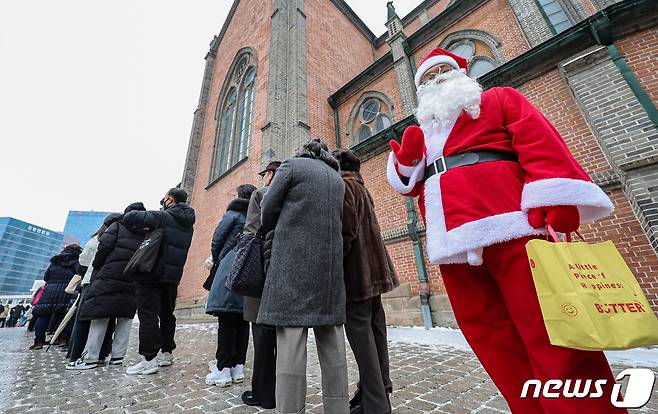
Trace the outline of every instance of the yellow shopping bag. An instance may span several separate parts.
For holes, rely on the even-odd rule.
[[[536,239],[528,242],[526,248],[545,324],[551,344],[559,346],[584,350],[600,350],[625,349],[658,344],[658,321],[634,276],[611,241],[593,244],[582,242],[552,242]],[[555,231],[548,229],[557,241]]]

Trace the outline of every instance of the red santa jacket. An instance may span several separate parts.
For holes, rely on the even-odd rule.
[[[530,208],[560,205],[574,205],[578,207],[582,223],[610,215],[613,209],[610,199],[590,178],[573,157],[557,131],[545,117],[514,88],[492,88],[482,93],[480,116],[475,120],[463,111],[451,128],[442,129],[428,125],[421,125],[425,136],[425,158],[415,167],[406,167],[398,164],[392,152],[389,157],[387,172],[388,181],[396,191],[407,196],[419,196],[419,206],[427,228],[427,248],[430,261],[437,264],[466,263],[477,265],[482,264],[482,247],[526,236],[544,234],[543,229],[534,229],[528,222],[527,213]],[[520,161],[495,161],[457,168],[423,179],[424,168],[440,157],[458,154],[475,150],[496,150],[516,153]],[[400,175],[410,178],[407,185],[402,182]]]

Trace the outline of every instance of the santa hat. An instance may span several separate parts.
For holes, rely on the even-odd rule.
[[[468,61],[464,58],[441,48],[436,48],[428,54],[428,56],[424,58],[415,75],[415,84],[417,88],[420,86],[422,76],[431,68],[440,64],[449,64],[455,69],[459,69],[461,68],[466,70],[468,67]]]

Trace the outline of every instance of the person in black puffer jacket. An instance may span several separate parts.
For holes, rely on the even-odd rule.
[[[101,348],[110,319],[116,319],[110,364],[116,365],[122,364],[128,345],[132,321],[136,312],[137,304],[135,295],[136,283],[128,276],[124,275],[125,267],[141,244],[146,233],[144,229],[129,230],[118,220],[110,226],[99,239],[98,248],[92,264],[94,271],[90,284],[86,291],[85,300],[80,309],[80,320],[91,320],[84,356],[72,364],[66,365],[67,370],[90,369],[98,366]],[[124,214],[134,211],[147,211],[142,203],[138,202],[130,205],[125,209]]]
[[[51,262],[44,275],[44,280],[46,283],[38,303],[33,310],[33,318],[37,318],[35,329],[35,341],[29,350],[41,349],[45,343],[46,333],[49,327],[55,328],[59,325],[65,314],[72,296],[64,291],[77,269],[78,265],[78,259],[82,249],[79,245],[73,244],[65,247],[60,254],[54,256],[49,260]],[[66,337],[61,339],[65,341]]]
[[[137,300],[137,310],[140,323],[139,330],[139,352],[143,357],[141,362],[125,371],[129,374],[150,374],[158,371],[158,367],[171,365],[173,361],[172,351],[177,347],[174,340],[176,321],[174,314],[177,287],[180,282],[192,238],[195,219],[194,209],[185,204],[187,200],[187,193],[179,188],[171,188],[161,201],[164,211],[132,211],[125,215],[122,222],[130,231],[151,230],[160,227],[164,228],[164,237],[153,272],[131,274],[131,278],[138,283],[136,292]],[[163,355],[158,360],[154,359],[161,350]]]
[[[246,358],[249,336],[249,323],[243,319],[243,297],[228,290],[225,285],[237,252],[237,236],[243,231],[250,198],[256,187],[250,184],[237,186],[238,199],[232,200],[229,204],[226,212],[216,227],[211,245],[213,262],[216,263],[212,285],[208,298],[206,313],[218,316],[218,345],[216,353],[217,366],[212,368],[206,379],[206,384],[213,385],[227,386],[232,383],[241,383],[244,379],[244,365]]]

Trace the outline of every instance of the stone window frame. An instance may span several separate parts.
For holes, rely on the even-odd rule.
[[[215,134],[209,178],[209,185],[211,185],[226,175],[248,158],[253,134],[253,120],[254,114],[253,105],[258,73],[257,57],[254,49],[247,47],[239,50],[236,54],[227,72],[219,96],[214,116],[216,123]],[[236,158],[235,152],[240,142],[241,125],[243,121],[243,100],[247,89],[251,89],[251,95],[247,104],[251,106],[248,123],[249,130],[244,149]],[[223,152],[222,139],[225,127],[224,116],[229,104],[228,99],[233,98],[234,107],[230,110],[234,111],[231,122],[231,130],[229,134],[229,140],[230,146],[227,153]],[[246,86],[244,81],[251,72],[255,73],[253,80]],[[224,168],[218,165],[223,154],[227,155]]]
[[[492,71],[497,66],[496,61],[496,60],[489,56],[485,55],[477,55],[476,53],[468,63],[468,73],[470,77],[471,73],[470,72],[475,62],[483,60],[490,62],[493,66],[493,67]],[[485,74],[481,75],[482,76]]]
[[[387,107],[387,110],[380,110],[380,114],[372,120],[369,124],[376,123],[378,118],[383,114],[388,117],[392,126],[395,122],[395,115],[393,102],[391,98],[382,92],[376,91],[365,91],[356,101],[351,111],[347,125],[347,134],[349,146],[351,147],[363,141],[359,141],[358,135],[354,130],[355,124],[362,125],[361,120],[361,108],[369,99],[373,98],[378,99],[381,103]],[[368,139],[377,134],[376,133],[371,135]]]
[[[572,3],[568,0],[555,0],[560,6],[562,10],[565,14],[567,18],[570,22],[572,27],[582,20],[584,19],[578,12]],[[558,34],[553,24],[549,19],[543,7],[538,0],[534,0],[535,3],[542,17],[545,21],[549,29],[553,35]]]
[[[498,39],[489,33],[475,29],[466,29],[455,32],[449,34],[440,42],[439,47],[447,50],[454,45],[460,43],[467,41],[473,42],[475,40],[482,42],[491,50],[494,55],[493,58],[476,54],[477,50],[475,47],[475,54],[471,60],[474,60],[479,57],[488,57],[494,64],[494,66],[501,66],[506,60],[502,52],[502,45]]]
[[[474,58],[476,53],[476,48],[477,50],[475,43],[470,39],[466,38],[451,42],[447,48],[445,49],[451,51],[451,53],[455,53],[450,50],[458,46],[466,44],[467,45],[471,46],[473,50],[473,56],[468,60],[470,64],[470,60]]]

